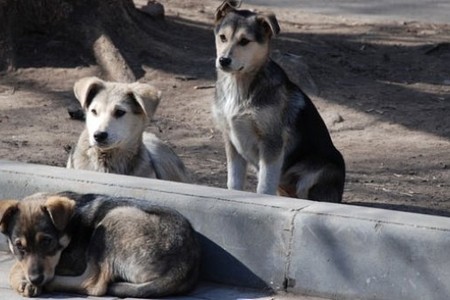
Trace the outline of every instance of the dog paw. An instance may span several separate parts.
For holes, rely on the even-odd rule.
[[[41,293],[42,289],[41,287],[36,286],[32,284],[27,281],[23,281],[19,284],[17,292],[21,295],[25,297],[33,297],[37,296]]]

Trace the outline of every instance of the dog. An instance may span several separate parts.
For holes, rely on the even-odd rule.
[[[70,154],[67,163],[67,168],[91,170],[102,172],[129,175],[175,181],[184,182],[188,181],[184,164],[171,148],[154,135],[145,133],[143,143],[143,133],[148,120],[153,116],[160,101],[161,93],[151,85],[140,83],[129,83],[107,82],[95,77],[87,77],[81,79],[74,84],[74,93],[85,112],[86,120],[86,127],[81,134],[77,144]]]
[[[244,188],[246,173],[248,164],[257,168],[257,193],[287,196],[320,201],[341,202],[345,179],[345,164],[342,155],[334,146],[324,122],[310,99],[300,88],[290,81],[283,69],[270,58],[270,40],[281,31],[278,22],[274,14],[264,14],[238,8],[238,1],[224,1],[216,10],[214,32],[215,36],[217,80],[213,105],[213,114],[215,122],[223,134],[227,160],[227,188],[240,190]]]
[[[121,297],[158,297],[186,293],[196,285],[199,271],[200,249],[194,230],[187,219],[173,209],[152,205],[147,201],[128,198],[117,198],[95,194],[77,194],[70,191],[54,194],[40,193],[29,196],[22,200],[0,200],[0,230],[7,238],[10,249],[17,260],[10,273],[10,285],[20,294],[27,297],[38,296],[41,292],[50,291],[67,292],[97,296],[106,295]]]

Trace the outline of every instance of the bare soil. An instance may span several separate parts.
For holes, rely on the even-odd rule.
[[[316,15],[294,10],[270,8],[276,13],[283,32],[274,42],[274,49],[283,53],[291,53],[293,77],[311,96],[327,124],[335,144],[345,157],[347,168],[347,177],[344,199],[345,203],[450,216],[450,43],[450,25],[439,25],[415,23],[367,23],[362,20]],[[148,129],[173,146],[189,170],[193,183],[224,188],[226,184],[225,155],[221,135],[213,124],[210,112],[215,76],[214,63],[215,53],[212,29],[214,11],[219,1],[201,1],[163,0],[166,12],[165,20],[157,22],[153,34],[171,48],[184,50],[171,53],[159,51],[158,46],[138,54],[142,62],[138,66],[143,76],[138,81],[152,83],[163,91],[163,99],[153,120]],[[61,37],[44,37],[37,34],[23,39],[19,53],[18,70],[0,75],[0,158],[65,167],[69,149],[76,143],[84,123],[69,118],[67,107],[77,104],[72,92],[73,82],[82,77],[92,75],[103,76],[94,60],[78,45],[69,43]],[[255,176],[250,174],[247,190],[255,191]],[[267,7],[256,7],[264,11]]]

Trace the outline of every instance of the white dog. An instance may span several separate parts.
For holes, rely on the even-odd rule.
[[[75,82],[74,91],[76,97],[85,111],[86,119],[86,128],[82,133],[76,146],[71,153],[67,163],[68,168],[92,170],[109,173],[113,173],[177,181],[187,181],[185,167],[181,160],[169,146],[152,134],[145,134],[145,146],[143,140],[143,133],[148,121],[155,112],[160,100],[161,92],[151,85],[140,83],[129,83],[107,82],[95,77],[87,77]]]

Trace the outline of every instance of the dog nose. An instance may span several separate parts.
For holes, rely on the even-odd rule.
[[[220,65],[223,67],[228,67],[231,63],[231,58],[227,57],[220,57],[219,60]]]
[[[42,284],[44,280],[44,276],[41,274],[35,274],[33,275],[29,275],[29,281],[33,284],[38,286]]]
[[[101,142],[105,141],[108,137],[108,133],[103,131],[98,131],[94,133],[94,137],[95,141],[100,142]]]

